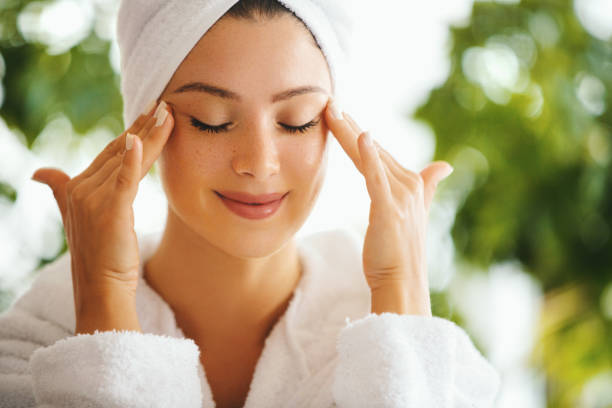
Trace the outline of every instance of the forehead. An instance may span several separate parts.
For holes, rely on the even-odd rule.
[[[200,81],[228,87],[237,91],[246,98],[259,96],[266,97],[273,93],[299,85],[312,85],[321,87],[331,93],[331,80],[326,60],[307,29],[292,16],[287,15],[278,18],[252,21],[225,17],[221,19],[204,35],[200,39],[177,69],[168,85],[168,91],[171,92],[187,82]]]

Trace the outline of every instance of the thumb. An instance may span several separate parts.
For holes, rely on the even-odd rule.
[[[425,207],[428,213],[436,189],[439,182],[449,176],[455,169],[448,163],[444,161],[437,161],[430,164],[420,173],[424,181],[424,191]]]
[[[143,147],[141,139],[136,135],[129,133],[126,136],[126,149],[123,156],[122,163],[117,175],[116,184],[116,188],[121,200],[128,205],[131,205],[135,198],[140,180],[142,161],[142,149]]]
[[[66,210],[66,184],[71,178],[61,170],[52,168],[41,168],[36,170],[31,179],[47,185],[51,188],[62,217],[64,217]]]

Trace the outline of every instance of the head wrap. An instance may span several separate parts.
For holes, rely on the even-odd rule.
[[[120,53],[121,87],[123,98],[123,117],[126,128],[130,126],[152,100],[158,98],[182,61],[199,40],[238,0],[122,0],[117,17],[117,39]],[[354,27],[354,0],[277,0],[296,14],[306,25],[318,43],[327,61],[331,76],[334,95],[341,103],[344,78],[350,59],[352,46],[350,42],[351,34]]]

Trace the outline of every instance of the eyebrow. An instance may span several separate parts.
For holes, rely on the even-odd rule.
[[[222,98],[231,100],[242,101],[241,96],[232,91],[208,84],[200,82],[190,82],[179,87],[172,93],[179,93],[191,91],[203,92]],[[289,99],[289,98],[300,95],[309,93],[320,92],[325,94],[329,93],[326,90],[320,87],[312,85],[307,85],[284,91],[277,94],[273,95],[272,100],[273,103]]]

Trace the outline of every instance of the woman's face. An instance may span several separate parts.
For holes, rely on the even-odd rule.
[[[225,17],[219,20],[200,40],[180,65],[160,97],[173,107],[175,126],[159,160],[162,183],[172,212],[190,229],[227,253],[243,258],[268,256],[284,245],[302,226],[315,203],[324,179],[326,165],[328,128],[322,116],[331,93],[331,80],[326,61],[307,29],[291,16],[253,22]],[[276,213],[266,218],[257,220],[244,218],[229,210],[215,191],[247,192],[253,194],[288,193]],[[183,91],[176,90],[194,82],[199,82],[236,93],[240,99],[227,98],[201,91],[202,87],[192,86]],[[319,87],[320,91],[307,92],[274,100],[273,96],[301,86]],[[206,126],[224,126],[218,132],[206,130]],[[290,131],[287,127],[299,127],[309,124],[303,131]]]

